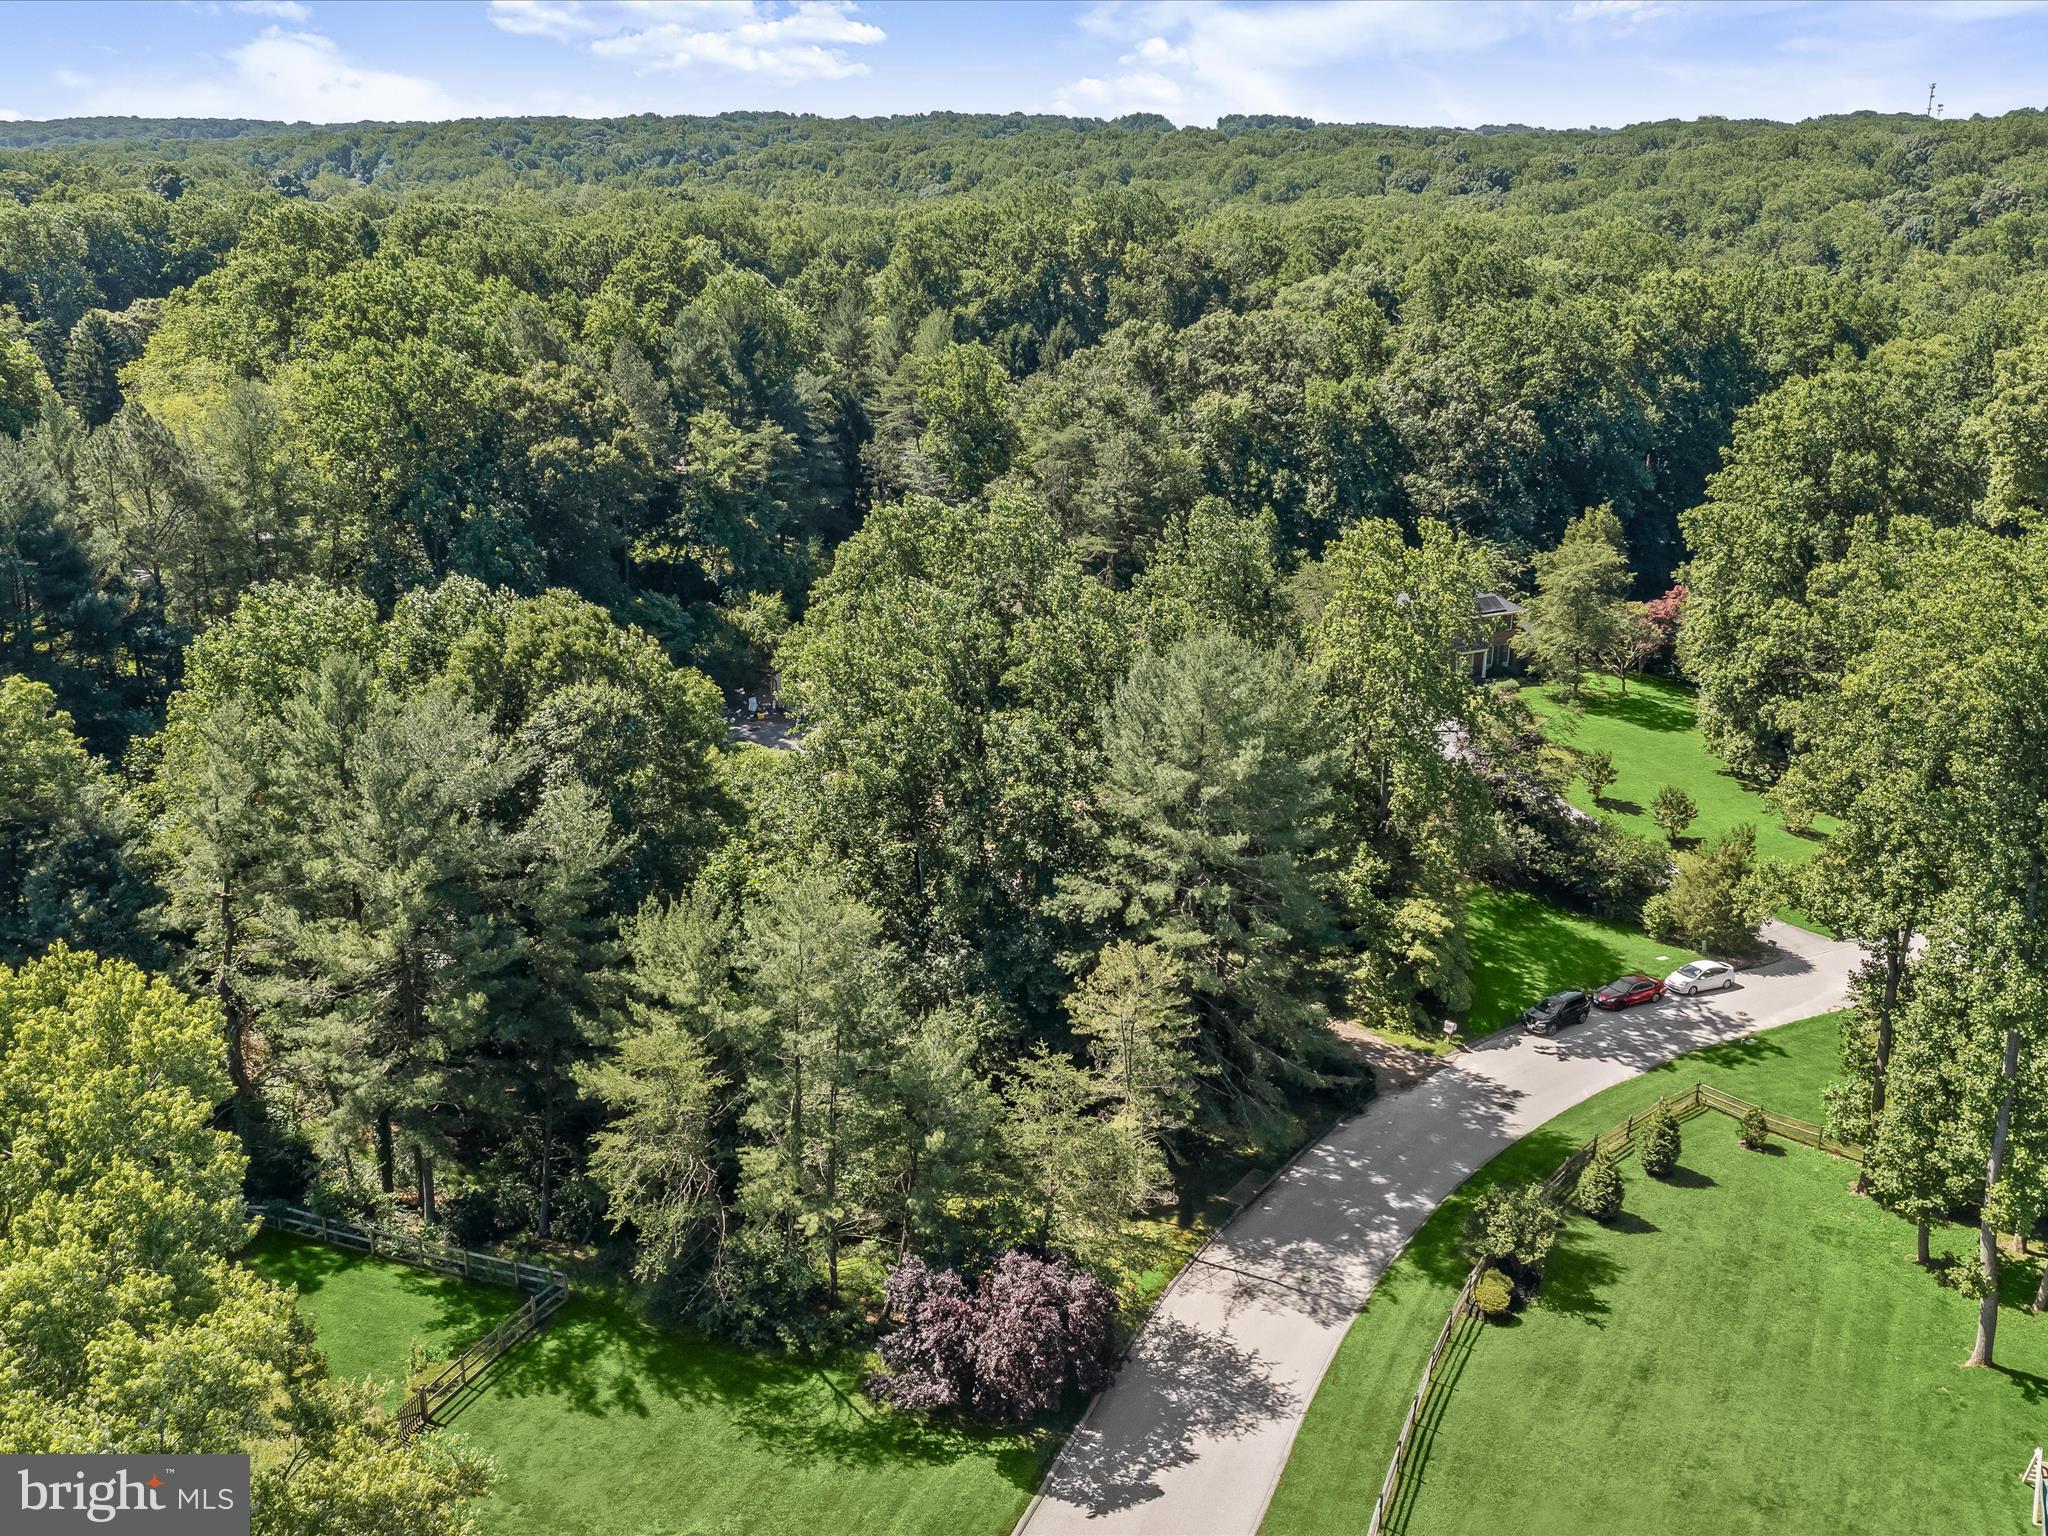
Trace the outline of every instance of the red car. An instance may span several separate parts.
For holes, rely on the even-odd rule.
[[[1663,982],[1647,975],[1637,973],[1623,976],[1600,989],[1594,996],[1596,1006],[1608,1010],[1616,1010],[1657,1000],[1664,995],[1666,988]]]

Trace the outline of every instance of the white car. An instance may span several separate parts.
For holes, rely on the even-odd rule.
[[[1667,993],[1680,996],[1690,996],[1735,986],[1735,968],[1727,963],[1710,960],[1700,960],[1688,964],[1671,973],[1666,979],[1665,985]]]

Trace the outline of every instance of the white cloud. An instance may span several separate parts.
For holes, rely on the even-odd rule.
[[[276,20],[304,23],[311,18],[311,7],[297,0],[180,0],[184,8],[205,15],[237,14],[267,17]]]
[[[847,50],[884,42],[884,30],[855,17],[856,6],[843,0],[622,0],[491,0],[492,23],[509,32],[586,46],[593,54],[648,70],[704,67],[785,81],[844,78],[866,73],[868,66]]]
[[[16,122],[25,120],[24,114],[14,110],[0,107],[0,121]]]
[[[1173,0],[1099,4],[1079,18],[1083,31],[1129,45],[1117,62],[1133,68],[1110,79],[1092,73],[1055,94],[1055,109],[1117,115],[1129,111],[1162,111],[1182,122],[1207,121],[1227,112],[1275,112],[1344,116],[1332,103],[1317,101],[1306,78],[1344,61],[1372,55],[1391,58],[1479,52],[1544,21],[1544,10],[1517,0],[1447,5],[1425,0],[1380,0],[1376,3],[1327,5],[1288,0],[1256,5],[1219,0],[1200,5]]]
[[[141,79],[99,86],[80,104],[83,112],[153,116],[205,116],[265,118],[329,123],[368,120],[442,120],[474,113],[478,108],[457,101],[437,83],[424,77],[364,66],[351,61],[331,39],[314,33],[271,27],[224,55],[225,71],[179,78]]]

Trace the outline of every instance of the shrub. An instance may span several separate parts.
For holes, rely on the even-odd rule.
[[[1739,1140],[1744,1147],[1753,1150],[1762,1149],[1769,1141],[1769,1129],[1767,1119],[1763,1110],[1753,1106],[1742,1115],[1739,1126]]]
[[[1623,1199],[1623,1187],[1621,1177],[1613,1159],[1605,1154],[1596,1153],[1585,1166],[1578,1180],[1574,1193],[1574,1203],[1583,1213],[1597,1221],[1607,1222],[1621,1211]]]
[[[449,1235],[461,1247],[480,1248],[501,1236],[501,1230],[495,1202],[488,1190],[474,1186],[461,1189],[443,1198],[440,1204],[441,1221]]]
[[[1649,1115],[1639,1131],[1639,1158],[1645,1175],[1661,1179],[1667,1177],[1676,1166],[1681,1147],[1679,1127],[1669,1111],[1660,1106]]]
[[[1772,868],[1755,860],[1755,827],[1744,824],[1702,852],[1679,856],[1677,873],[1669,889],[1649,900],[1643,910],[1644,924],[1654,936],[1716,954],[1737,955],[1755,952],[1759,928],[1775,901]]]
[[[1563,1224],[1563,1211],[1538,1184],[1493,1186],[1482,1194],[1467,1217],[1462,1240],[1466,1255],[1475,1262],[1483,1260],[1498,1264],[1523,1278],[1533,1278],[1541,1269]]]
[[[1511,1310],[1514,1300],[1514,1287],[1509,1277],[1498,1268],[1488,1267],[1480,1275],[1475,1285],[1472,1297],[1473,1305],[1482,1316],[1491,1319],[1503,1316]]]
[[[1063,1259],[1041,1260],[1010,1249],[980,1278],[973,1289],[953,1270],[933,1270],[920,1259],[909,1257],[891,1269],[887,1284],[888,1308],[900,1325],[878,1345],[885,1369],[869,1377],[868,1394],[908,1411],[958,1410],[992,1423],[1017,1423],[1055,1407],[1070,1388],[1092,1391],[1107,1381],[1113,1363],[1117,1298],[1094,1276]]]
[[[1668,785],[1659,790],[1652,803],[1651,814],[1653,821],[1666,835],[1674,845],[1697,817],[1697,807],[1688,793],[1680,786]]]

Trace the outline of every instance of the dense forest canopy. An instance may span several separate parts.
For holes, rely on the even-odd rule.
[[[60,944],[170,975],[212,1011],[251,1189],[498,1235],[625,1244],[635,1277],[669,1310],[746,1339],[852,1329],[886,1257],[987,1270],[1007,1248],[1055,1251],[1114,1279],[1129,1221],[1216,1148],[1285,1141],[1305,1112],[1372,1091],[1328,1017],[1427,1030],[1471,1001],[1466,903],[1482,880],[1631,920],[1674,878],[1668,852],[1563,806],[1561,760],[1512,691],[1470,686],[1477,594],[1531,595],[1535,666],[1572,686],[1593,668],[1683,664],[1725,758],[1848,829],[1898,743],[1828,710],[1912,649],[1882,624],[1898,594],[1961,626],[1911,571],[1920,550],[1993,580],[2037,567],[1970,542],[2029,538],[2048,499],[2048,116],[1959,122],[1863,114],[1793,125],[1708,120],[1593,132],[1415,130],[1227,117],[1214,130],[1045,117],[524,119],[336,127],[102,119],[0,126],[0,959],[24,963]],[[771,689],[802,714],[801,751],[735,745],[722,705]],[[58,956],[71,986],[142,986]],[[1868,757],[1803,758],[1863,730]]]

